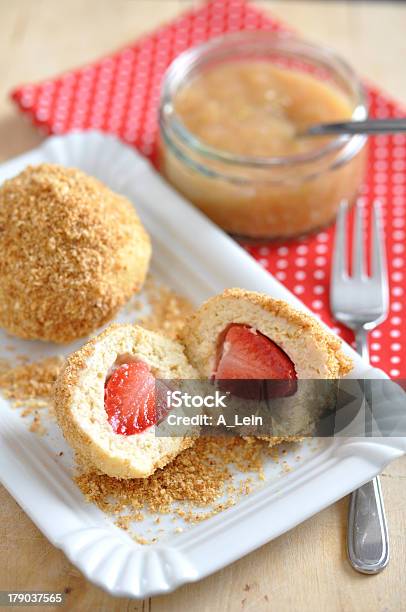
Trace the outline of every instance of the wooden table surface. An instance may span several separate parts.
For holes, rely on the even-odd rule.
[[[357,574],[347,565],[345,548],[347,500],[343,500],[253,553],[201,582],[183,587],[172,594],[138,602],[125,599],[114,599],[86,581],[59,550],[50,545],[5,490],[0,487],[0,590],[68,591],[67,609],[104,611],[145,610],[159,612],[184,610],[199,611],[271,610],[332,611],[406,611],[405,546],[406,522],[406,460],[398,460],[384,471],[382,481],[389,522],[392,552],[390,565],[381,575],[369,577]],[[38,144],[43,138],[30,124],[20,117],[7,99],[9,88],[19,83],[46,77],[93,59],[130,41],[193,4],[188,0],[72,0],[58,3],[51,0],[0,0],[0,161],[13,156]],[[336,48],[357,70],[378,83],[391,94],[406,102],[406,3],[340,1],[308,2],[270,1],[256,3],[293,25],[309,38]]]

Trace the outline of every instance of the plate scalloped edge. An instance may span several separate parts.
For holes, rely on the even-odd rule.
[[[41,444],[38,439],[30,443],[38,453],[28,465],[10,444],[10,437],[25,435],[17,415],[8,418],[0,413],[0,444],[1,481],[39,528],[54,545],[60,548],[88,579],[116,596],[142,598],[171,591],[182,584],[200,579],[237,559],[291,528],[340,498],[378,473],[391,461],[406,452],[405,438],[336,439],[331,442],[325,465],[315,474],[289,474],[284,477],[286,491],[279,496],[271,486],[251,495],[245,500],[193,529],[192,535],[180,534],[174,544],[156,544],[146,547],[137,544],[121,530],[107,523],[103,526],[102,512],[92,507],[91,513],[77,489],[73,506],[69,507],[67,497],[74,487],[73,483],[53,483],[51,477],[41,477],[50,458],[40,450]],[[306,308],[292,294],[265,271],[229,237],[189,204],[163,181],[144,158],[112,136],[96,132],[87,132],[49,138],[39,148],[0,165],[0,181],[13,176],[29,163],[34,164],[44,161],[76,166],[102,180],[137,203],[137,209],[156,243],[163,245],[176,236],[176,255],[197,277],[191,297],[198,302],[230,285],[267,292],[287,300],[297,307]],[[355,361],[354,377],[387,377],[382,371],[366,366],[349,346],[343,348]],[[215,532],[219,554],[213,556],[211,531]],[[48,513],[44,513],[43,499],[47,500]]]

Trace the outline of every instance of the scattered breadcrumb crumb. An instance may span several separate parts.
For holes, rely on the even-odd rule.
[[[40,361],[14,367],[10,367],[0,373],[0,387],[5,397],[9,399],[13,399],[18,401],[37,398],[48,398],[52,396],[54,384],[64,362],[63,357],[57,356],[44,359]]]
[[[188,299],[178,294],[166,286],[155,281],[152,277],[148,277],[145,284],[144,289],[149,304],[151,308],[151,312],[136,322],[149,330],[154,331],[158,331],[173,339],[177,337],[184,324],[186,319],[193,312],[193,305]]]
[[[248,494],[253,488],[255,484],[253,476],[249,476],[236,487],[232,482],[232,466],[241,472],[258,474],[257,481],[263,480],[263,460],[267,455],[268,443],[262,440],[246,439],[235,437],[207,437],[198,439],[195,445],[182,453],[172,462],[146,479],[119,480],[96,472],[83,472],[77,476],[76,482],[88,501],[94,503],[102,510],[114,516],[124,512],[124,518],[120,517],[115,522],[120,526],[125,525],[126,530],[131,522],[138,520],[140,510],[161,514],[173,513],[173,518],[179,517],[187,523],[195,523],[206,519],[234,505],[239,498]],[[140,543],[140,537],[136,536],[136,541]],[[159,524],[159,516],[154,521]]]
[[[134,538],[134,540],[138,543],[142,545],[146,545],[151,543],[151,541],[146,539],[147,538],[142,537],[138,535],[135,535]]]
[[[29,428],[31,432],[35,433],[38,435],[42,435],[46,432],[46,428],[43,425],[39,414],[37,411],[34,413],[34,417],[31,424]]]
[[[47,432],[41,416],[54,417],[53,400],[53,387],[64,361],[61,355],[44,359],[40,361],[18,365],[13,367],[9,364],[0,363],[0,389],[5,398],[9,399],[13,407],[21,409],[20,415],[24,418],[31,416],[30,431],[42,435]]]
[[[282,470],[284,473],[288,473],[292,471],[292,467],[289,465],[287,461],[283,461],[282,464]]]

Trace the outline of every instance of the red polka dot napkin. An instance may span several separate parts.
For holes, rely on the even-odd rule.
[[[149,35],[111,55],[96,62],[40,83],[21,86],[12,92],[12,98],[22,111],[30,116],[35,124],[52,134],[81,129],[98,129],[115,134],[153,160],[157,131],[157,108],[163,74],[173,59],[185,49],[226,32],[245,30],[275,30],[287,28],[242,0],[215,0],[183,15]],[[363,203],[366,220],[370,221],[370,206],[375,199],[379,199],[383,209],[389,265],[391,300],[390,312],[387,321],[370,334],[371,363],[387,371],[394,378],[406,378],[404,339],[406,321],[404,311],[406,168],[406,135],[382,136],[370,140],[370,145],[367,177],[359,199]],[[319,316],[347,341],[353,341],[351,333],[333,320],[328,306],[328,292],[333,230],[328,229],[313,237],[284,245],[246,246],[247,250],[268,270],[298,296]],[[377,117],[391,117],[404,116],[405,112],[393,101],[373,87],[368,87],[371,115]]]

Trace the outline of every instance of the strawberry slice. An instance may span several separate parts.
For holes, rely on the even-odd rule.
[[[115,433],[125,435],[133,435],[144,431],[156,423],[157,419],[155,383],[155,378],[151,372],[149,366],[141,361],[126,363],[117,368],[108,380],[105,386],[105,409],[107,413],[109,422]]]
[[[294,394],[297,388],[297,379],[294,364],[283,350],[275,343],[263,334],[244,324],[230,324],[220,336],[217,357],[217,366],[214,376],[215,380],[222,381],[220,385],[223,390],[227,390],[240,397],[250,399],[261,399],[265,397],[283,397]],[[276,381],[271,383],[264,384],[264,381]],[[241,381],[239,383],[229,381]],[[245,381],[253,381],[249,383]]]

